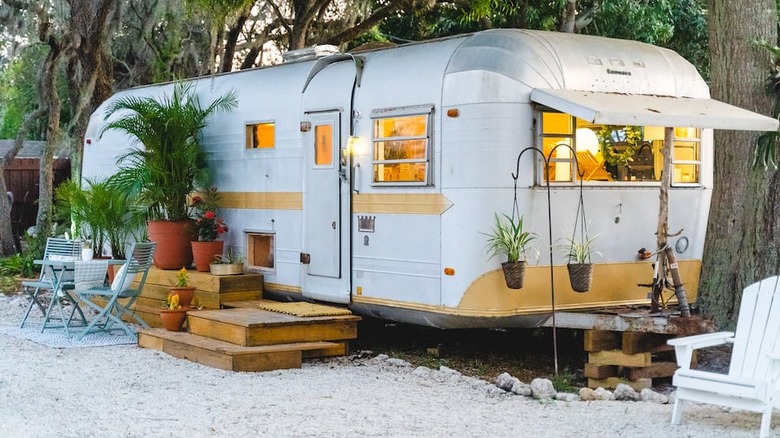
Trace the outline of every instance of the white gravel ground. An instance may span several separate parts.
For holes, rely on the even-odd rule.
[[[485,389],[489,385],[466,378],[438,373],[412,373],[415,369],[390,365],[386,360],[345,358],[305,363],[302,369],[255,373],[227,372],[176,359],[160,352],[129,346],[57,349],[0,334],[0,437],[341,437],[356,436],[415,437],[757,437],[760,415],[741,411],[734,412],[714,406],[690,405],[685,412],[683,426],[670,426],[671,406],[640,402],[579,402],[539,401],[515,395],[501,395]],[[0,294],[0,325],[18,324],[25,304],[23,296],[6,297]]]

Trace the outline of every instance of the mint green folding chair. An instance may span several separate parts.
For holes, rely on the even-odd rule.
[[[153,257],[156,247],[156,243],[135,243],[127,253],[129,258],[116,274],[115,279],[109,287],[94,287],[82,290],[76,289],[71,292],[83,303],[96,311],[97,315],[93,317],[87,326],[79,335],[77,339],[81,339],[90,332],[102,331],[123,330],[127,335],[135,337],[137,332],[123,320],[123,316],[128,316],[144,328],[150,327],[131,308],[142,291],[150,268],[153,262]]]
[[[26,281],[22,282],[23,291],[31,300],[21,321],[20,328],[24,327],[33,308],[37,306],[44,317],[49,313],[57,298],[57,292],[53,290],[54,284],[58,279],[67,288],[73,276],[72,270],[59,272],[55,272],[50,265],[42,267],[38,280]],[[81,258],[81,241],[53,237],[48,238],[44,252],[44,259],[77,260]],[[86,320],[80,308],[74,304],[73,312],[77,312],[80,320],[86,325]],[[51,295],[51,300],[47,306],[43,302],[44,295]],[[71,318],[75,315],[71,313]]]

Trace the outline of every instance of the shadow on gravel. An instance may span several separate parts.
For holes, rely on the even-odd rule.
[[[406,360],[416,366],[425,366],[437,369],[441,366],[446,366],[464,374],[492,381],[501,373],[506,372],[526,383],[537,377],[546,377],[561,385],[582,386],[587,383],[581,373],[588,356],[583,350],[582,331],[558,329],[557,334],[559,377],[555,379],[552,329],[517,329],[503,330],[473,329],[443,330],[404,324],[398,324],[372,319],[364,319],[360,324],[358,332],[359,338],[351,343],[351,350],[370,350],[375,354],[383,353]]]

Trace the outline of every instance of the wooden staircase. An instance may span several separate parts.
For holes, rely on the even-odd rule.
[[[361,317],[353,315],[319,316],[296,316],[256,308],[265,301],[257,299],[262,295],[262,275],[250,274],[218,277],[203,273],[190,273],[190,284],[196,286],[196,295],[207,310],[189,310],[187,318],[187,332],[170,332],[155,328],[139,331],[138,342],[139,347],[160,350],[178,358],[185,359],[211,367],[235,371],[268,371],[278,369],[301,368],[302,359],[343,355],[348,352],[348,341],[357,337],[357,324]],[[176,272],[155,270],[150,274],[142,296],[148,301],[142,301],[135,310],[153,327],[159,327],[159,303],[152,311],[150,302],[160,303],[167,295],[167,287],[173,284]],[[258,285],[254,291],[247,288],[252,284]],[[229,306],[236,308],[219,308]]]

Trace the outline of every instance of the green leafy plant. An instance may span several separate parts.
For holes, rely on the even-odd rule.
[[[219,197],[216,187],[212,187],[201,196],[197,195],[192,197],[190,207],[192,208],[199,241],[213,241],[229,230],[223,219],[217,216]]]
[[[111,130],[123,132],[142,144],[144,148],[137,148],[117,159],[121,169],[110,180],[127,194],[136,195],[140,204],[145,207],[148,220],[186,220],[189,216],[187,197],[197,187],[208,187],[209,176],[206,154],[201,148],[199,136],[209,116],[218,112],[228,112],[237,107],[237,94],[232,91],[214,100],[206,108],[202,107],[191,83],[180,82],[175,84],[171,95],[166,95],[159,99],[152,97],[125,96],[110,104],[105,114],[106,119],[120,112],[122,116],[106,124],[101,133]]]
[[[614,166],[624,166],[633,160],[634,155],[641,145],[643,135],[641,126],[625,126],[605,125],[597,132],[597,136],[599,143],[599,150],[602,156],[607,163]],[[621,152],[617,150],[617,144],[625,145],[625,149]]]
[[[232,250],[228,250],[228,253],[225,255],[220,254],[215,256],[214,261],[211,263],[218,264],[226,264],[243,263],[244,259],[240,253],[233,253]]]
[[[129,195],[110,183],[110,179],[94,180],[86,179],[83,187],[76,182],[69,180],[62,183],[55,191],[55,199],[59,213],[68,216],[71,220],[75,232],[87,238],[96,254],[99,257],[106,242],[110,245],[112,255],[116,258],[125,258],[124,250],[129,237],[143,225],[143,211],[137,209],[133,200]]]
[[[35,256],[31,253],[26,252],[22,254],[17,253],[7,257],[0,259],[0,275],[13,276],[19,276],[25,278],[31,278],[35,276],[36,272],[36,265],[34,264]]]
[[[601,255],[598,251],[593,251],[593,243],[599,236],[599,234],[590,237],[586,232],[584,237],[580,241],[565,238],[565,243],[558,246],[568,259],[568,263],[581,264],[589,263],[592,255]]]
[[[482,233],[489,237],[486,247],[486,252],[490,253],[490,258],[505,255],[508,262],[517,262],[525,259],[526,250],[531,247],[531,242],[537,238],[536,234],[531,232],[525,231],[523,224],[524,219],[521,215],[515,220],[511,217],[505,214],[500,215],[495,213],[495,225],[493,229],[490,233]]]

